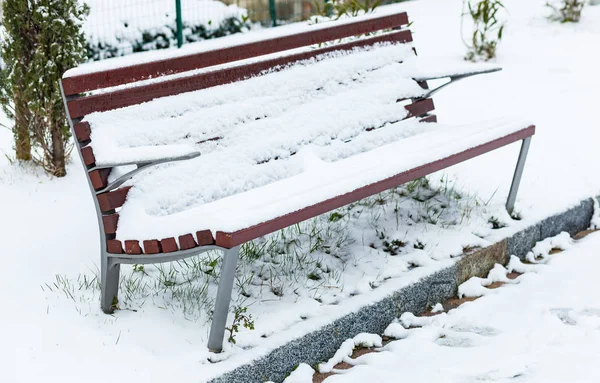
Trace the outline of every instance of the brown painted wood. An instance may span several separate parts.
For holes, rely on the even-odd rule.
[[[535,126],[530,126],[522,130],[464,151],[405,172],[361,188],[271,220],[251,227],[231,233],[217,232],[216,245],[226,248],[231,248],[257,238],[341,207],[370,196],[422,177],[509,144],[532,136],[535,132]]]
[[[143,253],[138,240],[126,240],[125,243],[125,250],[126,254],[133,255],[138,255]]]
[[[97,197],[100,209],[103,213],[108,212],[120,207],[125,203],[128,193],[131,188],[132,187],[128,186],[110,192],[97,195]]]
[[[121,241],[117,240],[107,240],[107,252],[111,254],[123,254],[123,249]]]
[[[179,236],[179,242],[180,250],[186,250],[191,249],[197,247],[197,245],[192,234],[185,234],[187,235]]]
[[[92,184],[95,190],[100,190],[107,186],[108,184],[108,178],[110,174],[111,169],[101,169],[99,170],[95,170],[91,172],[88,173],[89,176]]]
[[[170,238],[162,239],[160,242],[163,253],[169,253],[178,251],[178,247],[175,238],[171,237]]]
[[[418,116],[422,116],[434,110],[435,108],[434,104],[432,99],[428,98],[429,99],[420,100],[413,103],[405,106],[405,109],[409,112],[406,118],[416,117]]]
[[[81,149],[81,151],[82,157],[86,166],[90,166],[94,165],[96,161],[95,158],[92,147],[88,146]]]
[[[80,122],[74,125],[75,136],[78,141],[79,142],[86,142],[90,140],[91,138],[91,128],[89,123],[87,122]]]
[[[162,252],[162,248],[159,240],[146,240],[144,241],[143,242],[145,254],[158,254]]]
[[[204,231],[200,231],[196,232],[196,236],[198,245],[201,246],[213,245],[215,242],[211,231],[209,230],[202,230]]]
[[[118,214],[112,214],[110,215],[104,216],[102,217],[104,228],[105,234],[108,235],[116,234],[119,216]]]
[[[403,43],[412,41],[412,36],[410,30],[403,30],[384,35],[318,49],[277,58],[191,76],[140,86],[78,98],[67,102],[71,118],[82,117],[94,112],[102,112],[139,104],[150,101],[154,99],[212,87],[242,80],[254,76],[259,75],[265,71],[271,69],[278,70],[291,63],[312,58],[330,52],[351,50],[357,47],[371,46],[378,43],[385,42]]]
[[[437,116],[432,114],[433,115],[429,115],[419,120],[422,122],[432,123],[436,123],[437,121]]]
[[[180,57],[147,63],[65,78],[62,81],[65,95],[70,96],[93,90],[125,84],[142,80],[194,70],[283,51],[327,42],[353,36],[357,36],[381,30],[396,28],[408,24],[408,17],[406,13],[400,13],[339,25],[334,24],[330,27],[302,33],[263,40]]]

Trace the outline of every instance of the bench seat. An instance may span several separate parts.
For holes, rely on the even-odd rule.
[[[216,236],[217,245],[228,248],[235,246],[289,225],[345,205],[359,199],[418,178],[493,149],[518,141],[534,134],[534,127],[526,121],[500,120],[465,126],[453,126],[435,123],[423,123],[412,120],[389,125],[386,129],[407,129],[422,130],[422,133],[334,162],[324,161],[319,156],[319,147],[307,147],[300,151],[294,160],[303,172],[281,180],[175,213],[166,215],[147,214],[158,201],[168,199],[173,201],[189,199],[190,195],[180,195],[178,187],[152,189],[152,185],[162,179],[154,174],[142,174],[135,187],[129,192],[128,199],[121,210],[117,234],[119,240],[146,240],[173,237],[208,229]],[[178,177],[178,164],[167,169],[171,179]],[[201,167],[197,175],[202,178]],[[172,194],[165,197],[164,192]]]

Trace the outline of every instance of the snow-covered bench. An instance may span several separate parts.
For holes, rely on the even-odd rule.
[[[523,143],[506,209],[512,211],[531,136],[536,129],[527,123],[503,121],[465,126],[444,126],[437,123],[431,96],[437,89],[429,90],[426,80],[442,78],[457,79],[498,70],[494,67],[433,63],[416,57],[405,13],[372,15],[311,25],[299,24],[190,45],[182,50],[143,54],[82,66],[66,72],[61,83],[66,105],[94,199],[101,235],[102,309],[108,313],[116,308],[120,264],[160,263],[180,259],[213,249],[225,250],[208,348],[221,351],[240,245],[257,238],[519,140]]]

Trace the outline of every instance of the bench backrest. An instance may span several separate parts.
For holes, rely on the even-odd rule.
[[[297,61],[309,59],[328,52],[350,50],[355,48],[372,46],[382,42],[403,43],[412,42],[411,30],[401,28],[409,24],[407,13],[398,13],[389,15],[365,17],[287,29],[287,34],[276,36],[277,29],[270,30],[270,37],[211,50],[182,54],[178,52],[170,53],[175,57],[155,59],[151,57],[146,62],[110,67],[111,59],[91,70],[80,68],[67,72],[61,81],[69,116],[73,124],[73,132],[84,163],[88,170],[91,185],[96,192],[106,188],[111,169],[96,167],[91,138],[91,128],[84,117],[95,112],[103,112],[147,102],[155,99],[203,89],[242,80]],[[109,240],[114,238],[118,216],[114,210],[123,205],[129,188],[122,188],[115,191],[96,195],[99,209],[103,215],[105,232]],[[427,100],[404,100],[408,114],[406,118],[419,117],[424,120],[435,121],[433,101]],[[359,39],[341,40],[356,36],[363,36]],[[424,81],[420,86],[428,88]],[[165,56],[164,50],[159,56]],[[195,45],[201,48],[202,43]]]

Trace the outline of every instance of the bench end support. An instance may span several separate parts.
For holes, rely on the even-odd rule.
[[[513,213],[517,195],[525,164],[532,137],[531,136],[523,139],[521,148],[518,160],[510,190],[506,205],[506,208],[509,214]]]
[[[103,254],[101,274],[101,307],[104,313],[109,314],[113,313],[118,303],[118,293],[120,269],[120,264],[111,259],[105,254]]]
[[[236,268],[239,255],[239,246],[224,251],[221,274],[219,284],[213,316],[208,343],[208,347],[210,351],[218,353],[222,351],[226,324],[227,320],[232,293],[236,272]]]

